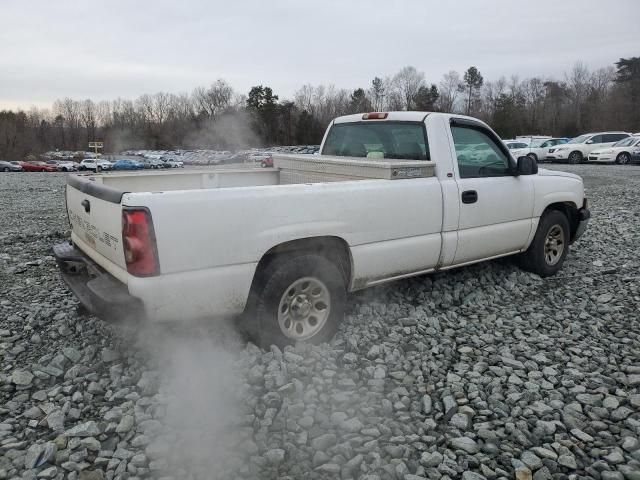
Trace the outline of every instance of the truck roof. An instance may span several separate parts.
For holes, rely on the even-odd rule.
[[[386,119],[376,121],[415,121],[420,122],[424,121],[425,117],[432,112],[404,111],[392,111],[390,112],[382,112],[387,114]],[[364,113],[360,113],[338,117],[334,120],[334,124],[342,123],[359,122],[363,120]]]

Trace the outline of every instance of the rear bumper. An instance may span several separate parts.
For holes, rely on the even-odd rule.
[[[53,246],[54,256],[60,269],[62,278],[81,303],[92,313],[104,320],[112,322],[118,322],[130,319],[140,320],[144,318],[144,310],[142,302],[137,298],[129,294],[127,286],[101,268],[80,250],[70,243],[62,243]]]
[[[589,208],[584,207],[578,210],[578,219],[579,221],[578,226],[572,240],[573,242],[577,240],[582,236],[586,229],[591,216]]]

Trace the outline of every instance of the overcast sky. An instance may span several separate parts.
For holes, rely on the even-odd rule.
[[[437,83],[448,70],[462,71],[475,64],[487,81],[516,74],[522,78],[534,75],[562,77],[575,61],[583,60],[591,69],[611,65],[621,57],[640,56],[640,0],[466,0],[444,1],[418,0],[171,0],[0,0],[0,108],[48,106],[57,98],[95,99],[134,98],[143,93],[168,92],[191,92],[195,86],[211,84],[216,78],[225,78],[238,91],[246,93],[253,84],[270,85],[281,99],[289,97],[303,84],[332,84],[342,88],[369,87],[372,77],[391,75],[407,64],[425,72],[427,81]]]

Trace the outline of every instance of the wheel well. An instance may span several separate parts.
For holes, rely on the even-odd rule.
[[[566,216],[569,222],[570,228],[570,237],[572,242],[574,238],[579,224],[578,208],[574,203],[570,202],[559,202],[548,205],[542,215],[544,215],[547,211],[554,210],[560,211],[562,213]]]
[[[339,268],[343,275],[346,288],[349,287],[351,279],[352,261],[348,244],[342,238],[330,236],[313,237],[295,240],[282,243],[273,247],[264,254],[258,264],[252,284],[252,290],[261,280],[260,274],[264,271],[267,266],[279,256],[289,254],[301,254],[306,253],[319,255],[324,257],[331,261]]]

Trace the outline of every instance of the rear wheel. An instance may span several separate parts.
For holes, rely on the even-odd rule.
[[[578,164],[582,162],[583,158],[583,156],[581,152],[577,151],[572,151],[574,152],[571,152],[568,158],[569,163],[572,164]]]
[[[344,314],[346,295],[345,283],[338,267],[333,263],[322,256],[309,254],[277,257],[267,265],[264,271],[258,273],[257,285],[250,301],[246,319],[253,337],[261,347],[268,348],[273,344],[280,346],[302,342],[316,344],[328,341],[333,337]]]
[[[7,167],[5,167],[1,170],[4,172],[9,172],[9,168]]]
[[[618,164],[626,164],[630,163],[630,157],[629,153],[625,152],[621,152],[616,158],[615,163]]]
[[[569,249],[570,231],[569,222],[565,214],[557,210],[549,210],[541,218],[534,238],[530,246],[526,252],[522,254],[522,264],[524,268],[535,273],[543,277],[554,275],[561,269]]]

